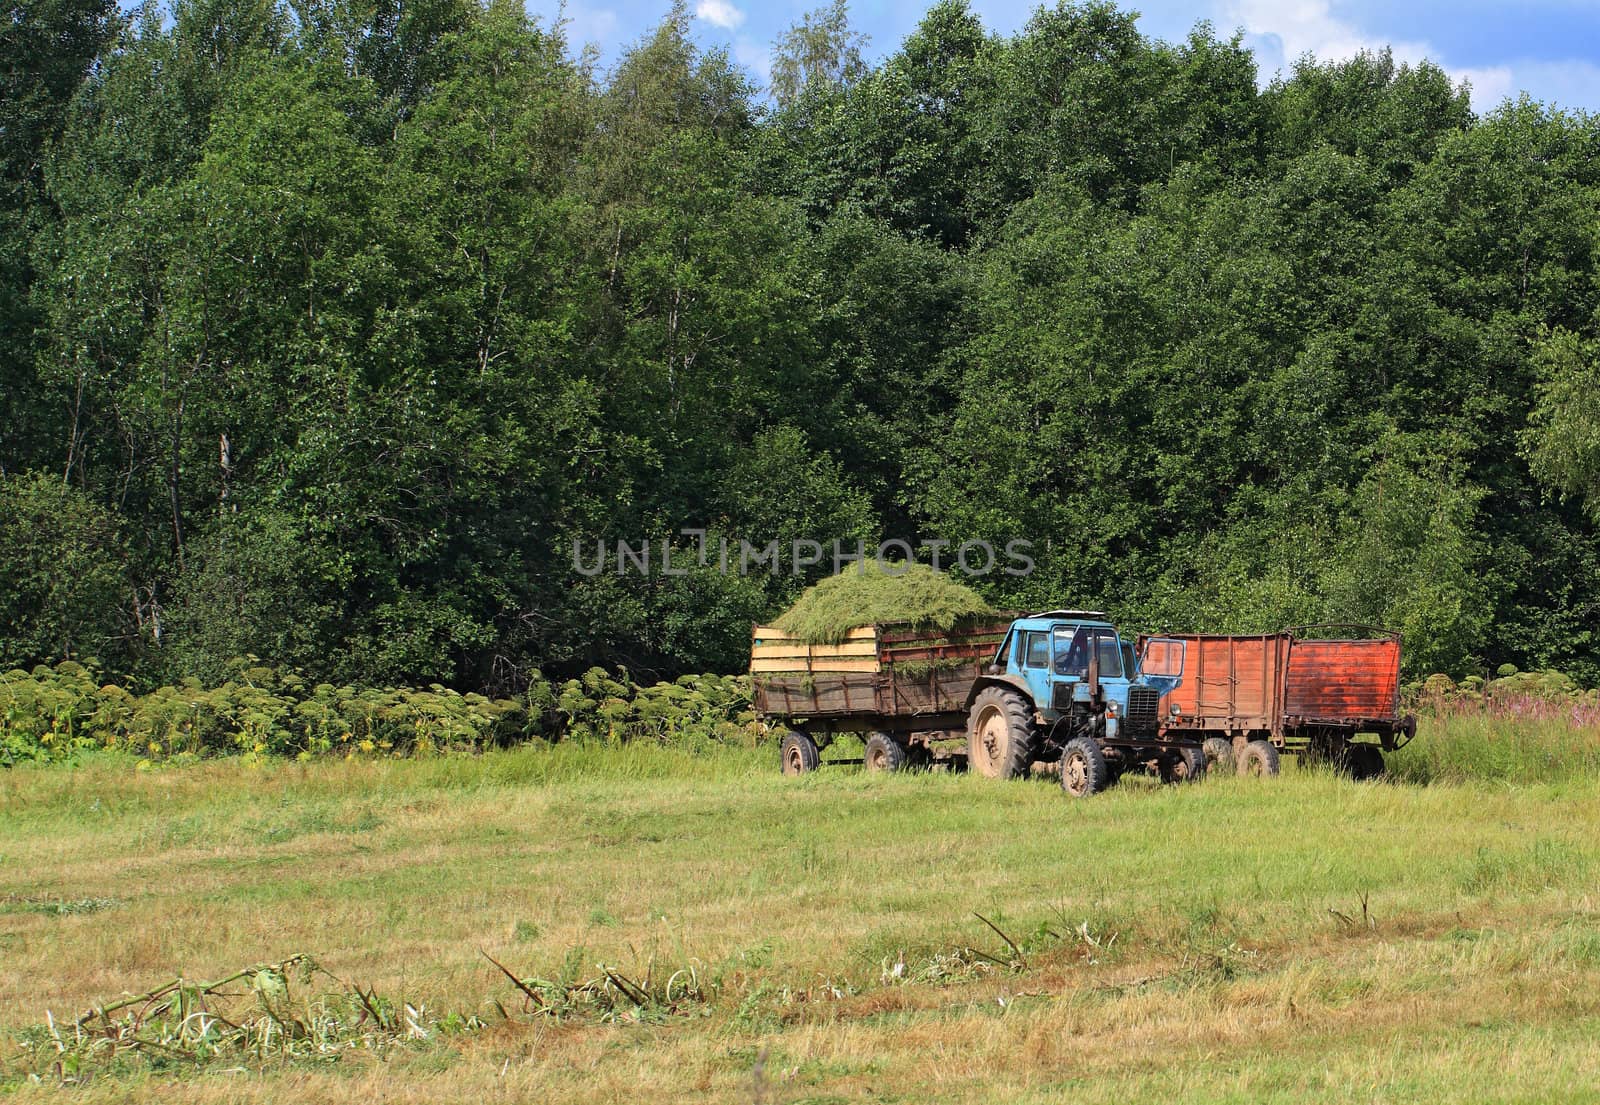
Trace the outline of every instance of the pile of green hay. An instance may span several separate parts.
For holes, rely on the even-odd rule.
[[[862,561],[806,590],[794,605],[774,622],[779,629],[812,644],[835,644],[845,640],[852,629],[876,624],[913,623],[917,628],[948,631],[971,619],[995,616],[995,611],[974,591],[926,565],[898,562],[886,565],[876,561]]]

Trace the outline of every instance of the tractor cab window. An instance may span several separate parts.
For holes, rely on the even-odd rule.
[[[1075,676],[1084,676],[1087,672],[1088,663],[1089,633],[1084,629],[1061,628],[1054,632],[1055,671],[1058,675]]]
[[[1121,678],[1124,673],[1120,643],[1115,632],[1108,630],[1102,630],[1096,632],[1096,647],[1099,653],[1099,675],[1103,678]]]
[[[1027,632],[1024,637],[1024,666],[1032,668],[1048,668],[1049,642],[1048,634],[1041,632]]]
[[[1082,677],[1087,675],[1091,648],[1098,650],[1099,676],[1103,678],[1120,678],[1123,674],[1122,651],[1116,632],[1108,629],[1062,628],[1056,630],[1054,636],[1056,673],[1060,675]]]

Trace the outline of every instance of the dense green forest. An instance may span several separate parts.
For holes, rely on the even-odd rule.
[[[1551,665],[1600,679],[1600,268],[1600,127],[1592,117],[1522,100],[1479,117],[1441,69],[1370,54],[1331,65],[1307,59],[1263,89],[1247,48],[1203,24],[1177,44],[1142,37],[1132,15],[1101,3],[1044,8],[1014,37],[991,34],[961,0],[941,2],[881,64],[867,65],[841,5],[814,13],[777,44],[771,89],[694,40],[681,3],[610,69],[504,0],[187,0],[125,12],[108,0],[12,0],[0,30],[0,660],[25,664],[75,654],[139,682],[215,677],[244,653],[330,679],[498,690],[601,662],[643,677],[743,667],[750,627],[832,566],[722,573],[716,550],[730,542],[1032,541],[1033,574],[970,579],[998,606],[1103,605],[1130,627],[1254,631],[1317,621],[1379,622],[1405,631],[1412,671]],[[655,571],[578,570],[600,548],[648,539]]]

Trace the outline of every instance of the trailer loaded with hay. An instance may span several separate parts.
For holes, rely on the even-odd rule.
[[[1010,625],[1008,620],[980,619],[947,630],[921,629],[907,622],[853,628],[838,643],[813,643],[775,626],[754,626],[750,669],[756,709],[764,718],[786,730],[780,751],[785,774],[799,774],[817,767],[820,753],[841,733],[859,734],[865,741],[867,768],[891,770],[949,759],[964,739],[970,690],[992,660]]]

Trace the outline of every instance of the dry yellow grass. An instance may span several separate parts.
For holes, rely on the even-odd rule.
[[[512,752],[473,761],[248,766],[237,761],[137,774],[121,761],[0,775],[0,1030],[8,1032],[179,973],[204,977],[307,950],[339,975],[411,1000],[485,1016],[487,1029],[376,1060],[242,1072],[156,1072],[100,1079],[71,1092],[80,1101],[909,1101],[1582,1101],[1600,1084],[1600,785],[1589,781],[1537,787],[1358,785],[1316,773],[1167,790],[1136,783],[1086,802],[1067,802],[1053,786],[944,776],[868,777],[843,768],[786,781],[763,759],[573,750]],[[710,1007],[640,1025],[499,1018],[492,1001],[517,1009],[513,988],[477,953],[480,945],[526,975],[552,976],[572,950],[632,972],[693,962],[722,983]],[[960,951],[1010,956],[974,913],[989,917],[1025,946],[1027,969],[1006,971]],[[60,1096],[59,1088],[20,1086],[20,1100]],[[78,912],[38,912],[39,902],[66,903]]]

